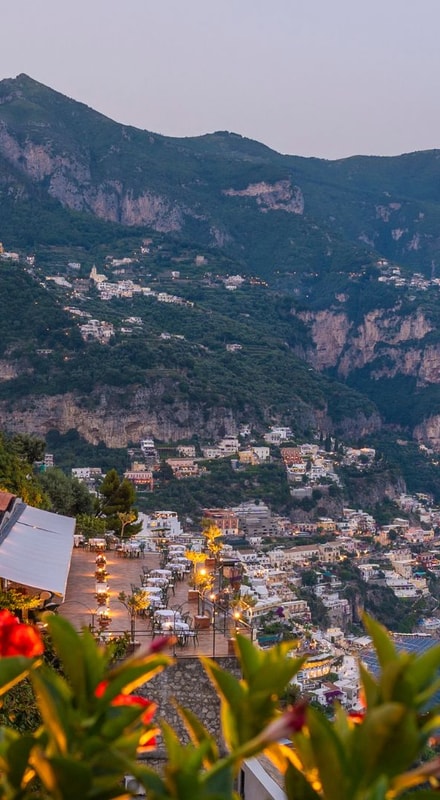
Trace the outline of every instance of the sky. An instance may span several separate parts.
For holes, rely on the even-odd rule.
[[[440,0],[280,0],[61,0],[3,0],[1,12],[0,80],[23,73],[91,107],[119,122],[170,136],[193,136],[220,130],[232,131],[259,141],[282,153],[335,159],[357,154],[391,155],[440,147]]]

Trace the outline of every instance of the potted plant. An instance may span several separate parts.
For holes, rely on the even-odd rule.
[[[189,550],[185,552],[185,556],[192,564],[192,570],[189,577],[189,586],[191,587],[188,591],[188,601],[192,601],[199,600],[199,588],[197,585],[198,578],[196,577],[198,573],[197,566],[201,566],[205,561],[205,554],[195,551]]]
[[[202,533],[205,538],[205,547],[210,555],[205,560],[206,567],[211,568],[215,568],[218,563],[220,555],[223,549],[223,542],[219,540],[222,538],[222,531],[216,526],[212,520],[208,518],[204,518],[202,521]]]

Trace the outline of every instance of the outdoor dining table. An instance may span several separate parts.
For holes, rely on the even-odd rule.
[[[181,646],[185,646],[186,645],[191,634],[190,627],[187,623],[179,620],[168,620],[161,623],[161,631],[175,634],[177,640],[177,644]]]
[[[190,628],[188,624],[183,621],[175,620],[176,621],[170,620],[166,620],[161,623],[161,630],[171,630],[177,632],[189,632]]]
[[[180,580],[182,580],[184,576],[185,572],[185,565],[174,562],[169,562],[168,561],[167,566],[171,571],[172,575],[176,577]]]
[[[172,575],[172,570],[168,569],[161,569],[157,568],[159,569],[152,569],[150,573],[151,577],[159,577],[170,578]]]
[[[155,612],[158,610],[164,609],[165,608],[165,604],[162,599],[161,596],[157,595],[153,595],[149,596],[149,608],[150,608]]]
[[[99,550],[105,550],[106,548],[106,540],[102,538],[90,538],[88,542],[90,549]]]
[[[144,586],[146,587],[151,586],[164,587],[168,586],[169,581],[165,578],[157,577],[149,577],[145,582]]]
[[[156,612],[155,616],[161,620],[180,620],[180,613],[172,609],[164,609]]]
[[[117,549],[124,554],[132,557],[135,556],[139,556],[141,551],[139,543],[132,542],[127,542],[123,544]]]

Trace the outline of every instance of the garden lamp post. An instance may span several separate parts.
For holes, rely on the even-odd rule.
[[[212,629],[213,633],[212,644],[212,657],[215,658],[216,638],[216,602],[215,604],[216,597],[215,593],[210,594],[210,598],[212,605]]]

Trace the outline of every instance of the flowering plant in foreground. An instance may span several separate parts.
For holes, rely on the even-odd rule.
[[[146,789],[148,800],[234,800],[237,775],[244,759],[264,752],[283,773],[287,800],[386,800],[420,787],[418,799],[438,798],[436,775],[440,773],[440,759],[419,763],[420,756],[433,730],[440,726],[439,707],[430,703],[439,688],[440,644],[421,655],[398,653],[385,629],[369,618],[364,621],[376,648],[380,669],[378,678],[360,667],[365,709],[356,716],[336,707],[333,722],[302,700],[283,713],[277,701],[306,659],[291,657],[295,642],[279,644],[268,650],[260,650],[245,638],[237,635],[236,646],[242,674],[241,680],[221,669],[216,661],[202,657],[203,665],[221,701],[222,749],[193,712],[184,708],[178,709],[191,740],[184,744],[167,722],[155,725],[156,704],[135,692],[173,660],[162,652],[168,640],[159,638],[120,665],[111,666],[111,651],[97,645],[88,629],[79,635],[64,618],[51,616],[46,623],[63,675],[46,665],[42,660],[43,644],[38,630],[18,622],[9,612],[0,612],[0,695],[5,695],[18,681],[30,679],[43,723],[35,732],[21,735],[11,727],[0,727],[0,800],[98,800],[127,799],[130,795],[123,786],[123,774],[133,775]],[[168,757],[160,774],[136,758],[139,752],[156,747],[159,732]]]

